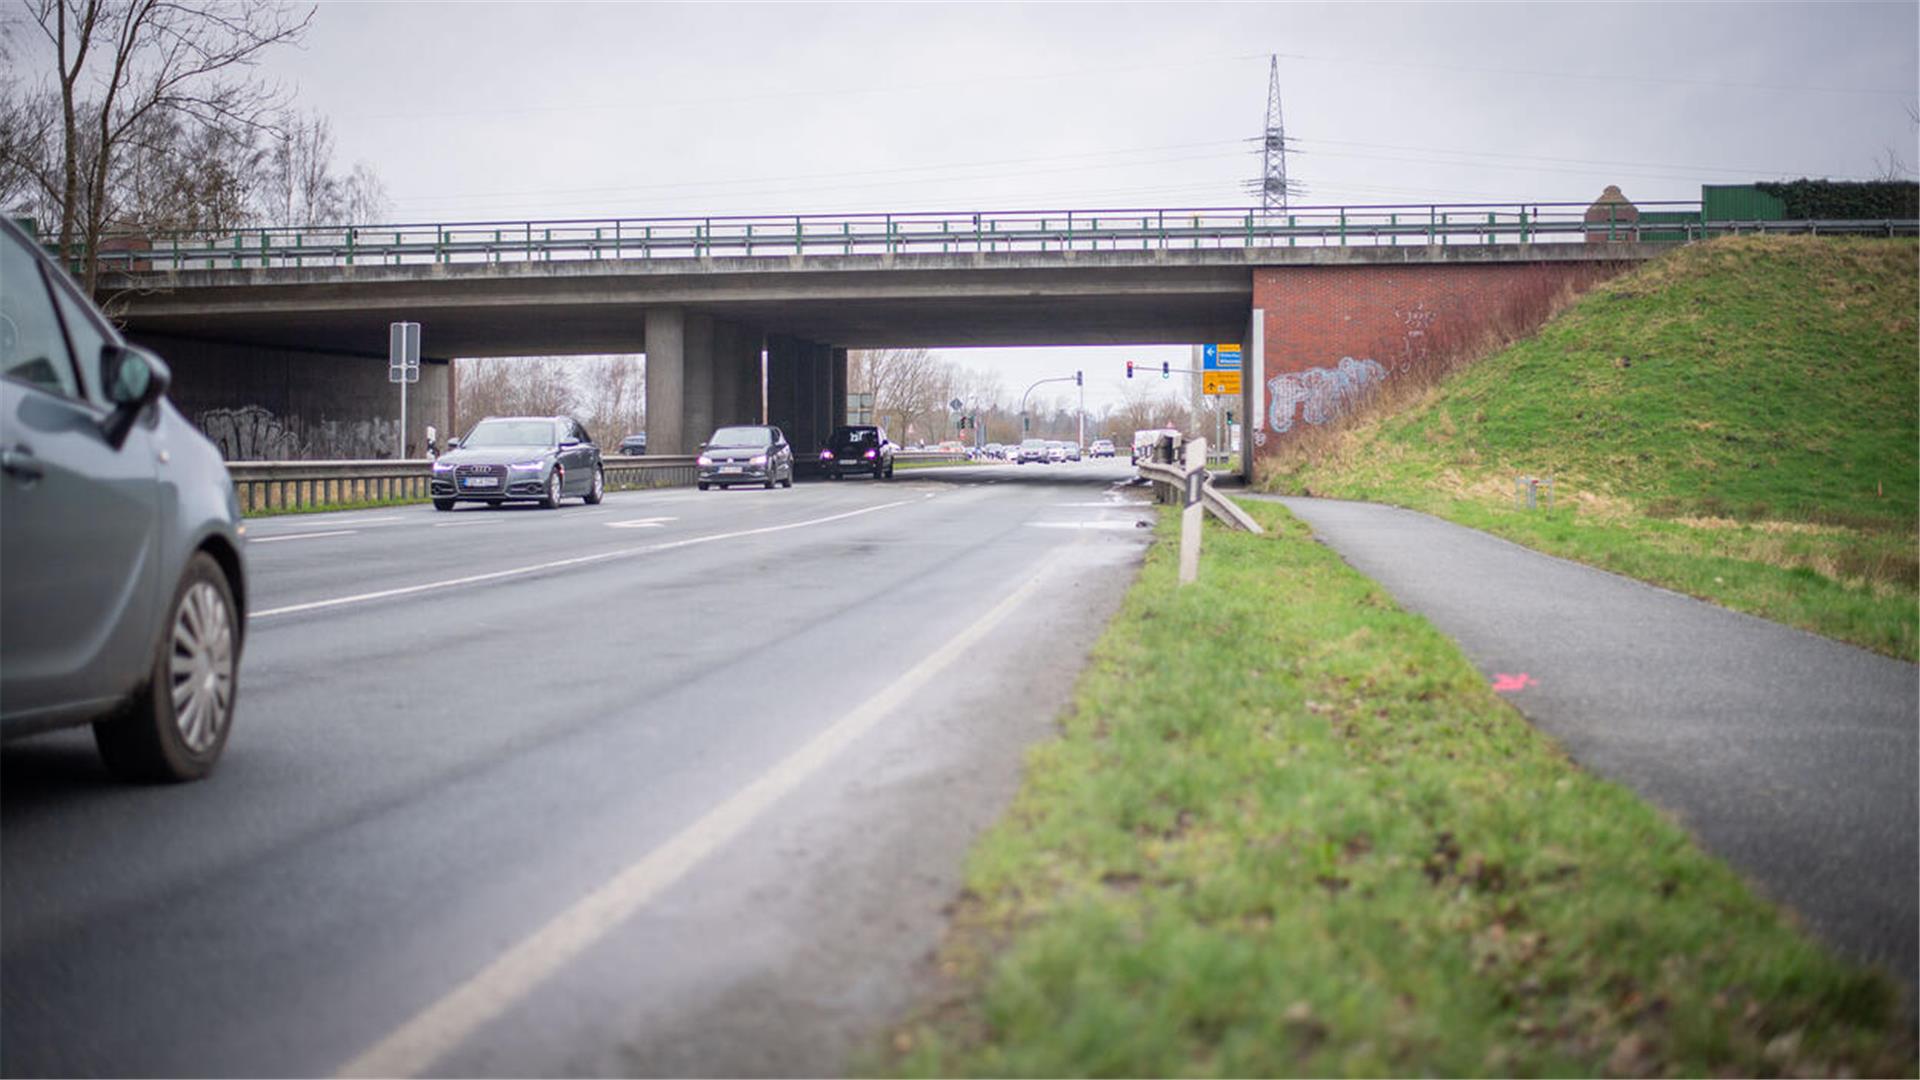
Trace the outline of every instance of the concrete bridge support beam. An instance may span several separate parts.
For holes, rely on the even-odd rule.
[[[680,308],[654,308],[647,311],[645,317],[645,341],[646,369],[645,386],[649,454],[674,455],[689,453],[697,439],[689,441],[685,433],[686,370],[687,362],[687,318]]]
[[[836,386],[845,387],[844,351],[824,344],[774,334],[768,338],[768,400],[769,422],[782,428],[798,456],[807,457],[823,446],[838,416],[844,416],[844,390],[837,411],[833,403]]]
[[[828,431],[847,422],[847,405],[849,390],[849,372],[848,349],[836,347],[831,349],[829,364],[831,384],[829,403]]]
[[[720,381],[716,372],[718,335],[715,320],[710,316],[690,313],[685,318],[683,417],[682,435],[688,447],[696,446],[708,436],[715,426],[716,398]]]
[[[713,354],[714,380],[713,426],[760,423],[762,419],[761,387],[761,335],[756,329],[723,321],[715,321]]]

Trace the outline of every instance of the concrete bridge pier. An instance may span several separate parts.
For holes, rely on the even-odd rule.
[[[645,388],[649,454],[678,455],[692,452],[694,441],[686,438],[686,418],[687,317],[681,308],[653,308],[645,313],[645,349],[646,361]]]
[[[829,345],[775,334],[768,339],[767,386],[768,422],[783,429],[799,460],[808,460],[823,446],[833,426],[845,420],[846,351]],[[839,406],[835,408],[835,390],[840,387]]]
[[[715,427],[731,424],[752,424],[762,422],[762,375],[761,368],[762,334],[758,329],[717,319],[714,323],[712,351],[708,360],[712,373],[712,402],[705,428],[691,431],[689,437],[697,444]]]
[[[718,340],[715,320],[709,315],[689,313],[685,318],[686,329],[683,372],[684,379],[682,436],[688,452],[711,433],[715,425],[716,395],[718,388],[716,344]]]

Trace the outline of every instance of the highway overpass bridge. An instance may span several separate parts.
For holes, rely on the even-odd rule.
[[[219,236],[121,239],[100,288],[133,338],[158,350],[176,370],[175,400],[235,456],[390,456],[396,407],[384,364],[388,322],[421,322],[428,365],[410,408],[415,449],[426,422],[457,430],[451,358],[645,352],[650,451],[685,452],[716,423],[770,420],[807,448],[845,415],[848,348],[1249,342],[1243,409],[1267,439],[1322,417],[1312,398],[1373,363],[1383,372],[1422,362],[1436,345],[1541,316],[1543,298],[1582,288],[1699,232],[1598,219],[1587,205],[1528,205],[1335,208],[1278,215],[1236,210],[675,219],[251,231]]]

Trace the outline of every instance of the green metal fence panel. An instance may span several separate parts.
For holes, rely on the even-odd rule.
[[[1754,184],[1740,185],[1702,185],[1702,212],[1707,221],[1771,221],[1786,220],[1786,206],[1782,201],[1759,190]]]

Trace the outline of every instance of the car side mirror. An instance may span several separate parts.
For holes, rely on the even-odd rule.
[[[580,440],[570,438],[562,439],[558,444],[559,448],[565,449],[579,446],[581,444]]]
[[[103,345],[101,364],[105,394],[114,408],[101,423],[102,434],[116,451],[123,446],[133,425],[142,414],[165,394],[171,380],[170,368],[157,356],[136,346]]]
[[[706,450],[710,444],[706,442],[702,442],[697,445],[697,450],[702,451]]]
[[[449,451],[460,448],[461,439],[451,437],[446,440],[446,446]]]

